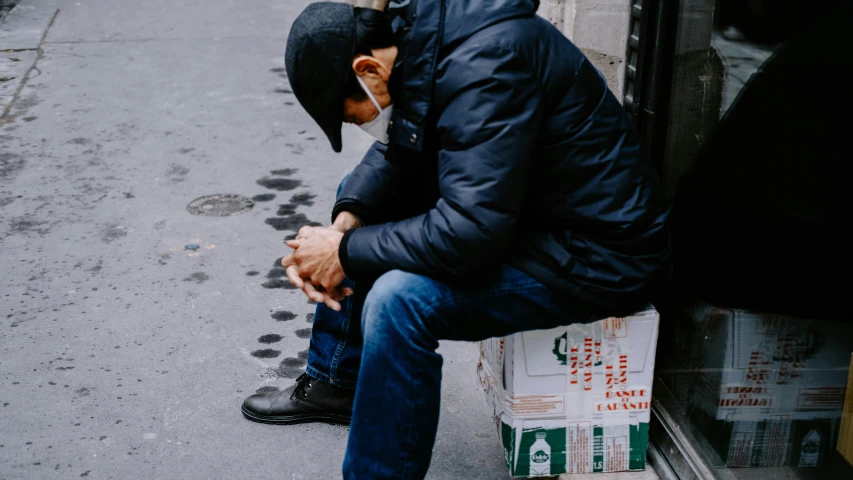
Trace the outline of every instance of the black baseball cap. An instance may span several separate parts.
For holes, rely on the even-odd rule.
[[[285,66],[292,90],[300,103],[326,134],[335,152],[340,152],[342,148],[341,129],[343,121],[343,111],[347,88],[353,74],[351,65],[355,54],[356,31],[353,5],[346,3],[320,2],[308,5],[293,23],[287,41],[285,56]]]

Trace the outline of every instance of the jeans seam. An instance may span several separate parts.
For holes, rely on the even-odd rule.
[[[406,442],[401,461],[402,472],[399,478],[402,480],[409,478],[407,475],[408,471],[408,462],[409,452],[412,448],[412,438],[415,410],[413,407],[409,416],[407,428]],[[413,376],[413,384],[412,389],[409,393],[409,400],[413,402],[414,393],[418,392],[419,379],[422,374],[422,369],[419,365],[416,369],[416,375]]]
[[[338,387],[350,390],[357,388],[355,382],[347,381],[342,381],[339,379],[333,382],[329,376],[317,369],[308,365],[306,368],[306,373],[311,377],[322,382]]]
[[[330,383],[334,385],[338,381],[337,368],[343,351],[347,343],[347,337],[349,333],[349,326],[351,319],[352,306],[353,302],[346,302],[346,312],[344,315],[344,321],[341,329],[343,334],[344,334],[342,339],[338,344],[330,366]]]

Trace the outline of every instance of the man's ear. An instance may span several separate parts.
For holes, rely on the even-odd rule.
[[[370,77],[372,76],[381,77],[380,70],[382,67],[380,63],[373,57],[365,55],[358,55],[353,59],[352,68],[356,75],[364,77]]]

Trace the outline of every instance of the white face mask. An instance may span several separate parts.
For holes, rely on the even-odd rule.
[[[364,123],[358,126],[364,131],[375,138],[381,143],[386,144],[389,142],[389,134],[388,132],[391,121],[393,108],[393,104],[389,104],[386,108],[382,109],[380,105],[371,92],[364,83],[360,77],[356,76],[356,78],[365,92],[380,113],[375,118],[368,122]]]

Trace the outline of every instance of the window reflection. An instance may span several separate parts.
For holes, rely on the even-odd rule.
[[[844,291],[852,267],[846,238],[838,234],[852,221],[848,141],[853,103],[846,93],[853,67],[846,40],[852,2],[740,2],[720,0],[712,46],[726,65],[720,119],[679,184],[673,206],[673,240],[676,262],[674,285],[663,303],[654,402],[670,416],[670,426],[704,461],[716,478],[853,478],[851,466],[836,452],[853,348],[853,326]]]

